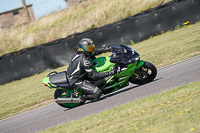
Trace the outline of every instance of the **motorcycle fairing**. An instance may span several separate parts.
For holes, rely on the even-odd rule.
[[[127,68],[123,71],[122,72],[111,77],[106,83],[103,88],[103,89],[107,90],[108,89],[111,91],[107,91],[109,92],[107,93],[115,91],[128,85],[129,85],[129,82],[128,81],[131,76],[130,73],[133,73],[136,68],[137,63],[133,64],[129,64]]]
[[[108,57],[101,57],[97,58],[91,61],[93,62],[91,62],[93,69],[97,72],[106,72],[110,71],[113,67],[114,64],[110,62],[110,58]]]

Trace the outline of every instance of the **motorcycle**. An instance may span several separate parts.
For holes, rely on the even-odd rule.
[[[99,87],[102,91],[103,94],[107,94],[118,90],[129,85],[129,82],[135,84],[139,84],[139,85],[143,84],[148,83],[154,80],[157,74],[157,70],[155,66],[151,63],[146,61],[140,60],[140,56],[138,52],[132,48],[128,46],[124,45],[120,45],[116,46],[111,46],[112,50],[112,52],[111,56],[107,57],[99,57],[91,61],[92,65],[92,66],[95,71],[101,73],[110,71],[114,68],[117,69],[118,73],[113,76],[110,76],[100,80],[96,81],[94,81],[88,76],[88,80],[92,83]],[[86,93],[84,92],[76,89],[69,85],[68,82],[66,71],[60,72],[58,73],[54,71],[54,72],[49,73],[47,77],[46,77],[41,81],[45,84],[44,85],[50,88],[56,88],[55,92],[54,93],[54,99],[57,104],[63,107],[67,108],[71,108],[82,105],[87,101],[80,99],[81,94],[82,95]]]

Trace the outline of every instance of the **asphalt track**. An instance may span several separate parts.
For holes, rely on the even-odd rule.
[[[192,58],[158,69],[158,74],[156,80],[148,84],[140,86],[135,85],[131,84],[127,87],[111,94],[103,96],[100,100],[92,102],[88,102],[84,105],[71,109],[66,109],[59,106],[55,103],[50,104],[30,111],[8,118],[0,121],[0,133],[27,133],[38,132],[47,128],[50,128],[62,123],[68,122],[73,120],[77,120],[93,114],[95,114],[108,109],[139,99],[152,95],[184,85],[191,83],[195,81],[200,81],[200,55]]]

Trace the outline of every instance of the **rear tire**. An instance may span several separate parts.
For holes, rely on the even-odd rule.
[[[129,81],[134,84],[145,84],[150,82],[154,80],[157,75],[157,70],[156,68],[152,63],[148,62],[145,61],[143,65],[136,71],[134,72],[138,75],[137,76],[134,74],[130,77]]]
[[[71,92],[74,90],[68,90],[56,89],[54,93],[54,99],[56,99],[60,97],[61,98],[67,98],[71,97],[70,91]],[[84,101],[85,102],[75,103],[56,103],[62,107],[67,108],[71,108],[79,106],[84,104],[86,102]]]

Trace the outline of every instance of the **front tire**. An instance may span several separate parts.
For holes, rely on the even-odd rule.
[[[141,67],[135,71],[133,75],[130,77],[129,81],[134,84],[145,84],[150,82],[154,80],[157,75],[157,70],[156,68],[152,63],[148,62],[145,61],[143,65],[141,66],[143,67]]]
[[[54,99],[61,98],[67,98],[71,97],[71,94],[69,94],[73,92],[73,90],[68,90],[56,89],[54,93]],[[84,102],[76,103],[56,103],[62,107],[67,108],[71,108],[79,106],[85,103],[85,100]]]

